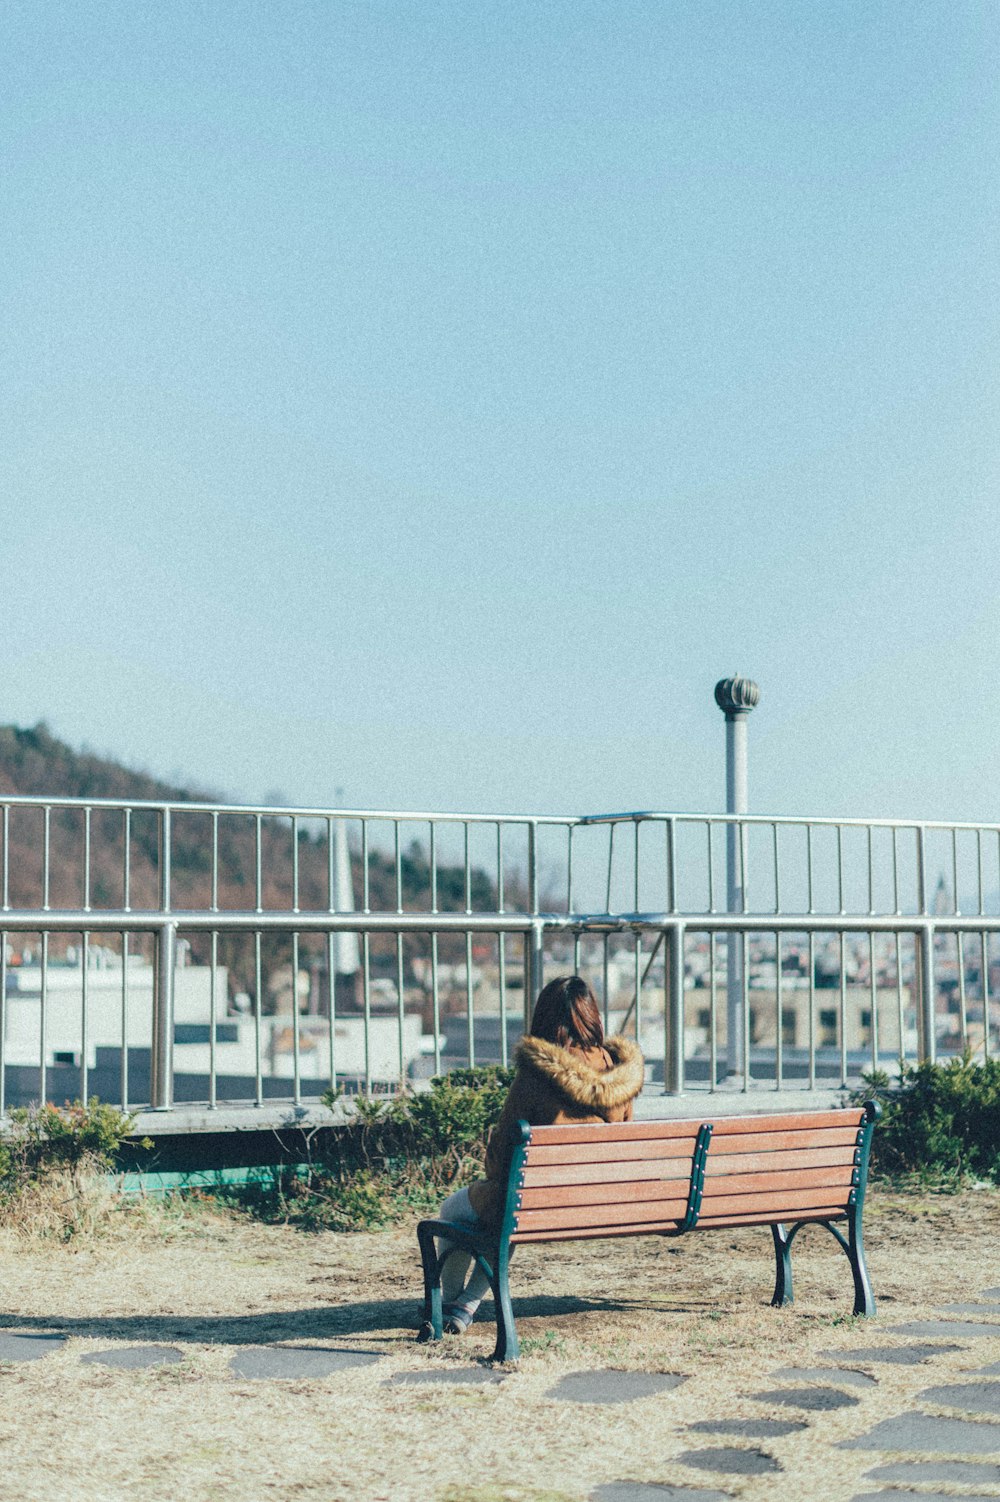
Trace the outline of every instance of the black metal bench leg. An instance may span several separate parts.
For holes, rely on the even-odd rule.
[[[873,1317],[877,1310],[865,1260],[861,1216],[858,1214],[850,1217],[848,1251],[854,1284],[855,1298],[853,1312],[855,1316]]]
[[[776,1262],[776,1276],[774,1292],[771,1303],[775,1308],[793,1303],[791,1256],[790,1252],[791,1240],[783,1224],[774,1222],[771,1226]]]
[[[496,1272],[492,1282],[492,1288],[496,1310],[497,1330],[496,1346],[491,1359],[497,1362],[510,1362],[519,1360],[520,1351],[509,1290],[507,1258],[501,1254],[497,1259]]]
[[[421,1224],[418,1228],[418,1241],[420,1249],[424,1280],[424,1323],[430,1326],[432,1339],[441,1339],[443,1334],[442,1305],[439,1262],[434,1235]]]

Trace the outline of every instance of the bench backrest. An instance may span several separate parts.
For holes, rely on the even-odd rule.
[[[870,1119],[864,1110],[839,1110],[758,1117],[721,1117],[715,1121],[706,1160],[698,1223],[700,1227],[766,1224],[778,1221],[820,1220],[844,1215],[861,1180],[861,1149]]]
[[[831,1219],[845,1214],[863,1171],[861,1148],[872,1119],[863,1109],[766,1116],[719,1117],[710,1125],[698,1119],[524,1127],[522,1145],[515,1155],[515,1199],[509,1203],[511,1240],[515,1243],[669,1232],[692,1227],[696,1211],[698,1227],[765,1224],[781,1220]]]

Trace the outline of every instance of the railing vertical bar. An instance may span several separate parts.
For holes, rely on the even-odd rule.
[[[336,910],[336,880],[334,830],[334,820],[332,816],[326,818],[328,911],[332,913]],[[331,986],[333,972],[331,969]]]
[[[498,910],[501,914],[505,911],[504,857],[503,824],[498,820],[496,825],[497,839],[497,888]]]
[[[642,986],[643,982],[642,969],[642,931],[637,928],[634,938],[634,960],[635,970],[634,974],[635,990],[635,1034],[637,1043],[641,1046],[642,1030]]]
[[[836,830],[838,900],[838,912],[842,917],[845,913],[843,857],[843,826],[837,823]]]
[[[868,890],[868,909],[869,915],[874,915],[874,869],[873,846],[873,826],[869,823],[866,830],[867,834],[867,868]]]
[[[741,905],[740,910],[745,915],[748,911],[748,826],[745,820],[739,820],[737,824],[738,836]],[[744,949],[748,949],[748,945],[744,943]]]
[[[131,807],[127,807],[124,811],[123,832],[123,909],[128,913],[131,909]]]
[[[749,978],[750,952],[750,944],[747,937],[741,947],[743,1042],[743,1091],[748,1092],[751,1087],[751,1063],[752,1033]]]
[[[936,987],[934,942],[935,936],[933,926],[925,922],[920,928],[918,941],[920,992],[919,1000],[921,1023],[921,1062],[936,1063],[937,1040],[936,1031]]]
[[[405,1085],[406,1075],[405,1040],[405,1000],[403,935],[397,932],[396,939],[396,975],[397,997],[397,1032],[399,1059],[399,1081],[401,1087]]]
[[[714,850],[713,835],[714,827],[710,819],[705,821],[707,840],[708,893],[708,910],[710,914],[714,914],[716,910],[715,906],[714,881]]]
[[[839,1029],[840,1051],[840,1080],[841,1088],[847,1088],[847,1015],[846,992],[846,951],[845,934],[842,928],[839,932]]]
[[[333,931],[328,931],[326,937],[328,980],[329,995],[328,1000],[328,1071],[331,1089],[335,1091],[337,1087],[336,1028],[336,957],[337,937]]]
[[[464,820],[463,827],[464,886],[465,914],[471,914],[472,910],[471,875],[469,822]]]
[[[89,1029],[88,1025],[89,1005],[89,933],[85,930],[81,936],[81,956],[82,964],[81,987],[81,1051],[80,1074],[80,1100],[86,1104],[89,1099]]]
[[[900,931],[896,930],[894,935],[895,946],[896,981],[897,999],[897,1017],[899,1048],[899,1072],[902,1079],[906,1067],[905,1022],[902,977],[902,948]]]
[[[43,815],[43,911],[50,911],[50,853],[51,831],[51,809],[50,805],[45,805]]]
[[[982,938],[982,980],[983,1002],[983,1048],[984,1062],[989,1062],[991,1055],[990,1024],[989,955],[989,938],[987,932],[983,929]]]
[[[91,807],[87,806],[84,811],[84,841],[83,864],[83,911],[89,911],[91,906]],[[82,1098],[86,1101],[86,1095]]]
[[[613,820],[609,825],[608,858],[605,913],[611,913],[612,880],[613,866],[614,838],[617,825]]]
[[[533,819],[528,826],[529,898],[529,911],[533,917],[537,916],[539,909],[539,895],[538,844],[538,833],[537,824]]]
[[[781,909],[780,890],[780,876],[779,825],[776,820],[772,824],[772,854],[774,874],[774,890],[775,914],[780,914]]]
[[[808,1088],[813,1091],[816,1087],[816,1020],[815,955],[815,932],[811,929],[808,934],[809,998],[808,1031]]]
[[[170,912],[172,899],[172,818],[170,806],[166,806],[161,810],[160,825],[160,910],[164,913]]]
[[[362,936],[363,976],[364,1053],[365,1092],[370,1094],[372,1086],[371,1053],[371,981],[370,958],[370,936],[367,929]]]
[[[978,827],[976,831],[977,853],[977,911],[979,916],[983,916],[985,911],[984,906],[984,873],[982,839],[982,829]]]
[[[926,863],[926,853],[925,830],[922,825],[918,825],[914,827],[916,839],[916,859],[917,911],[922,916],[927,916]]]
[[[633,886],[633,911],[638,913],[640,906],[640,835],[641,821],[637,819],[633,821],[634,839]]]
[[[292,912],[299,913],[299,821],[298,817],[293,815],[291,822],[292,856]]]
[[[869,930],[868,937],[869,969],[871,1012],[871,1030],[870,1034],[872,1065],[872,1069],[877,1072],[879,1068],[879,1029],[877,980],[875,954],[875,936],[873,930]]]
[[[665,929],[662,936],[666,942],[665,967],[665,1029],[664,1094],[679,1095],[683,1093],[685,1080],[684,1015],[685,926],[676,922]]]
[[[216,913],[219,909],[219,812],[215,809],[212,814],[211,875],[211,910]]]
[[[676,914],[677,910],[676,851],[676,834],[675,821],[672,817],[666,820],[667,874],[667,909],[672,914]],[[710,878],[710,894],[711,892],[711,876]]]
[[[955,933],[957,953],[960,1031],[963,1050],[968,1047],[968,1029],[965,968],[964,949],[964,933],[960,930]]]
[[[293,1100],[296,1105],[301,1104],[301,1048],[299,998],[299,932],[293,932],[291,938],[291,1000],[292,1022],[293,1076]]]
[[[717,952],[717,933],[713,930],[709,935],[710,987],[709,1031],[709,1065],[710,1069],[709,1088],[712,1093],[716,1090],[718,1081],[718,1037],[717,980],[716,969],[718,961]]]
[[[465,939],[466,973],[466,1013],[468,1040],[468,1059],[470,1068],[475,1068],[476,1064],[474,1009],[473,979],[472,974],[473,963],[472,946],[472,935],[470,930],[466,930]]]
[[[217,1058],[218,1006],[217,983],[219,930],[212,930],[210,938],[210,986],[209,1073],[209,1092],[208,1105],[209,1109],[217,1109]]]
[[[892,825],[892,867],[893,889],[893,910],[896,916],[900,915],[899,873],[898,866],[898,826]]]
[[[255,986],[254,1009],[255,1099],[256,1105],[260,1107],[263,1103],[262,1044],[262,1004],[263,978],[262,955],[262,932],[256,929],[254,937]]]
[[[953,826],[951,833],[952,861],[953,889],[953,909],[956,916],[960,914],[961,908],[959,890],[958,834],[957,828]]]
[[[810,916],[814,914],[814,873],[812,825],[807,822],[806,827],[807,869],[807,911]]]
[[[129,1042],[128,1014],[129,1010],[129,981],[130,935],[127,931],[122,931],[121,937],[122,959],[121,1033],[120,1080],[121,1104],[123,1111],[127,1111],[129,1106],[129,1091],[130,1087],[128,1050]]]
[[[4,803],[2,815],[3,862],[2,875],[2,899],[4,911],[9,911],[10,907],[9,837],[10,817],[10,806]]]
[[[440,1012],[438,935],[434,931],[431,936],[432,1015],[434,1034],[434,1068],[435,1074],[440,1074],[441,1068],[440,1027],[441,1023]]]
[[[258,813],[255,817],[255,910],[259,913],[263,911],[262,845],[262,816]]]
[[[501,1065],[507,1068],[508,1058],[507,1013],[506,1002],[506,935],[501,932],[497,934],[498,954],[498,974],[500,1017],[500,1033]]]
[[[605,1031],[609,1026],[609,1017],[610,1001],[609,994],[610,976],[609,949],[610,935],[605,931],[603,938],[602,973],[603,997],[603,1019]]]
[[[581,953],[581,935],[579,931],[574,934],[573,949],[573,971],[574,975],[579,975],[580,971]]]
[[[783,1026],[783,993],[782,970],[781,937],[780,931],[776,930],[774,934],[775,948],[776,982],[775,990],[776,1004],[776,1015],[775,1088],[779,1093],[783,1088],[783,1049],[784,1045]]]
[[[567,888],[566,909],[568,915],[573,913],[573,841],[574,827],[571,822],[567,827]]]

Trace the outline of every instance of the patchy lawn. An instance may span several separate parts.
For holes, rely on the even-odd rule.
[[[5,1329],[70,1335],[66,1349],[42,1360],[0,1366],[0,1454],[6,1495],[31,1501],[71,1495],[77,1502],[154,1502],[181,1497],[197,1502],[255,1502],[259,1497],[454,1502],[581,1502],[599,1482],[625,1479],[722,1489],[754,1501],[774,1494],[775,1477],[724,1480],[680,1466],[675,1457],[686,1448],[741,1442],[684,1434],[684,1424],[706,1417],[799,1417],[791,1411],[752,1401],[778,1365],[820,1365],[819,1351],[872,1343],[889,1326],[999,1283],[1000,1190],[904,1196],[874,1187],[866,1216],[869,1263],[880,1315],[872,1322],[851,1319],[852,1288],[848,1262],[827,1232],[807,1229],[795,1243],[795,1308],[773,1311],[771,1236],[763,1229],[518,1249],[511,1279],[524,1357],[502,1385],[462,1388],[384,1385],[395,1372],[483,1360],[492,1349],[494,1328],[486,1318],[464,1338],[429,1347],[414,1345],[421,1277],[413,1228],[358,1235],[305,1234],[199,1212],[141,1214],[113,1233],[64,1245],[0,1236]],[[880,1367],[878,1387],[862,1393],[860,1406],[810,1415],[807,1430],[764,1442],[801,1496],[843,1502],[875,1485],[860,1479],[878,1457],[831,1447],[908,1406],[922,1387],[1000,1359],[1000,1336],[936,1358],[931,1368]],[[346,1347],[382,1354],[380,1362],[320,1380],[254,1381],[232,1377],[227,1365],[238,1348],[277,1342]],[[690,1380],[672,1392],[613,1408],[549,1402],[544,1394],[561,1375],[598,1366],[682,1373]],[[134,1372],[80,1364],[79,1356],[120,1342],[179,1345],[186,1359],[176,1367]]]

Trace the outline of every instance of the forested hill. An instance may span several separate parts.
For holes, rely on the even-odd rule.
[[[29,729],[0,726],[0,793],[40,798],[110,799],[119,802],[219,803],[218,795],[166,783],[89,752],[75,752],[41,724]],[[90,822],[90,891],[84,885],[85,818],[81,809],[54,809],[50,816],[49,902],[53,908],[79,908],[87,898],[96,909],[124,906],[125,825],[120,811],[93,810]],[[326,823],[298,829],[298,859],[294,862],[292,821],[286,817],[260,820],[261,907],[287,910],[293,903],[293,868],[297,866],[299,908],[320,912],[330,906],[328,831]],[[206,908],[212,900],[212,815],[179,811],[172,818],[171,901],[175,908]],[[222,910],[249,911],[257,907],[257,823],[252,815],[235,811],[218,818],[217,903]],[[7,862],[10,905],[32,909],[43,904],[43,812],[34,808],[13,808],[9,814]],[[158,907],[160,820],[156,811],[135,810],[129,822],[129,904],[135,909]],[[415,843],[401,856],[402,906],[428,908],[429,872],[426,852]],[[390,912],[397,904],[395,864],[389,852],[369,849],[368,880],[370,906]],[[464,873],[461,867],[441,864],[437,873],[439,907],[456,910],[464,905]],[[477,911],[493,907],[493,883],[481,870],[472,869],[472,905]],[[363,891],[357,822],[349,823],[355,897]]]
[[[78,752],[52,735],[44,723],[23,730],[13,725],[0,726],[0,793],[34,796],[95,798],[129,801],[218,801],[218,795],[170,785],[141,772],[131,770],[116,762],[85,751]]]

